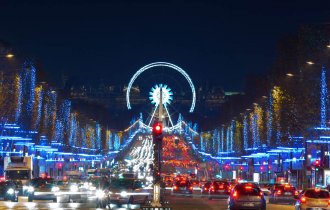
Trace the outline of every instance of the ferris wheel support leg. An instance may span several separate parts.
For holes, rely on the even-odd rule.
[[[150,125],[152,121],[152,120],[154,117],[156,111],[158,107],[158,104],[157,104],[154,110],[148,125],[149,128],[150,126]]]

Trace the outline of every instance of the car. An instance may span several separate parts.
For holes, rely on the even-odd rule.
[[[210,181],[206,182],[203,186],[202,184],[201,193],[203,195],[207,194],[208,195],[209,194],[209,190],[212,183],[213,182]]]
[[[298,195],[299,193],[294,186],[293,186],[289,184],[282,184],[284,185],[280,185],[276,187],[273,195],[275,199],[278,198],[282,198],[284,197],[289,198],[293,198],[293,197]]]
[[[264,197],[266,201],[266,203],[269,203],[270,198],[271,194],[271,191],[267,188],[260,188],[264,195]]]
[[[18,201],[18,197],[19,191],[18,187],[15,182],[9,181],[5,181],[7,182],[0,182],[0,199],[3,200],[9,200],[13,202],[17,202]]]
[[[298,197],[296,201],[295,208],[297,210],[319,209],[322,210],[330,210],[329,201],[330,196],[328,191],[324,189],[316,188],[309,188],[303,190]]]
[[[230,195],[228,199],[228,209],[231,210],[248,209],[252,209],[265,210],[266,208],[266,203],[263,192],[261,190],[256,183],[240,183],[235,186]]]
[[[190,180],[191,183],[193,187],[193,190],[200,190],[200,182],[197,180]]]
[[[176,181],[172,188],[172,194],[177,194],[175,193],[182,194],[192,194],[193,192],[193,187],[190,181],[188,180],[180,180]]]
[[[221,197],[228,197],[229,193],[230,195],[231,188],[230,183],[227,181],[213,181],[211,185],[210,184],[209,193],[209,198],[210,200],[214,198]]]
[[[150,191],[146,189],[144,189],[142,180],[134,179],[122,178],[124,179],[120,178],[119,179],[115,179],[111,181],[109,188],[105,190],[97,190],[96,194],[98,198],[98,202],[102,208],[108,205],[112,206],[110,205],[120,206],[124,204],[143,204],[147,202],[150,198]]]
[[[31,182],[29,183],[28,192],[28,202],[32,202],[34,200],[52,200],[53,202],[57,202],[57,193],[58,193],[60,189],[59,188],[54,182],[53,180],[49,179],[43,179],[38,178],[31,180]]]

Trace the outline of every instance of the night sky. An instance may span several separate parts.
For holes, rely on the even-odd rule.
[[[296,32],[300,25],[308,23],[330,23],[330,12],[329,1],[298,1],[292,0],[278,1],[254,1],[250,0],[234,1],[187,1],[178,0],[150,1],[137,0],[127,1],[123,0],[113,1],[52,1],[48,0],[36,1],[8,1],[0,0],[0,38],[10,43],[18,53],[26,54],[42,64],[43,69],[49,73],[50,79],[57,80],[62,73],[86,82],[103,78],[108,82],[114,84],[126,84],[137,69],[151,62],[160,61],[166,61],[171,62],[185,69],[195,83],[200,84],[207,82],[223,87],[227,90],[239,90],[243,88],[243,78],[248,73],[260,73],[268,71],[276,55],[276,44],[283,35]]]

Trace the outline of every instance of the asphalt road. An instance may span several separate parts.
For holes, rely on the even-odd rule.
[[[227,210],[227,203],[226,199],[216,199],[210,200],[205,197],[199,197],[195,196],[191,197],[183,196],[167,196],[167,200],[169,201],[169,206],[176,210]],[[92,201],[85,203],[52,203],[41,201],[37,201],[35,202],[16,202],[18,203],[10,202],[0,202],[0,210],[8,209],[9,210],[13,209],[18,210],[33,210],[37,209],[46,210],[52,210],[63,209],[67,210],[74,209],[97,209],[95,203]],[[273,204],[268,204],[267,207],[268,210],[294,210],[294,205]],[[133,206],[133,209],[139,209],[139,206]],[[127,209],[129,208],[115,208],[117,210]]]

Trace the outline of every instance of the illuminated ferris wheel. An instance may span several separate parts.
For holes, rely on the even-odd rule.
[[[158,116],[159,121],[164,118],[169,118],[170,126],[174,126],[169,112],[168,107],[173,99],[173,93],[167,85],[163,84],[155,84],[151,89],[149,93],[149,98],[154,107],[148,126],[149,127],[155,116],[156,111],[160,109],[165,110],[164,115],[166,116]],[[156,67],[167,67],[177,71],[184,76],[190,87],[192,94],[191,106],[188,112],[193,112],[195,107],[196,99],[196,95],[195,88],[188,74],[181,68],[173,64],[166,62],[155,62],[144,66],[137,71],[130,80],[128,85],[126,94],[127,108],[131,110],[130,99],[130,93],[132,86],[134,82],[143,72],[147,70],[152,69],[156,70],[155,66]]]

